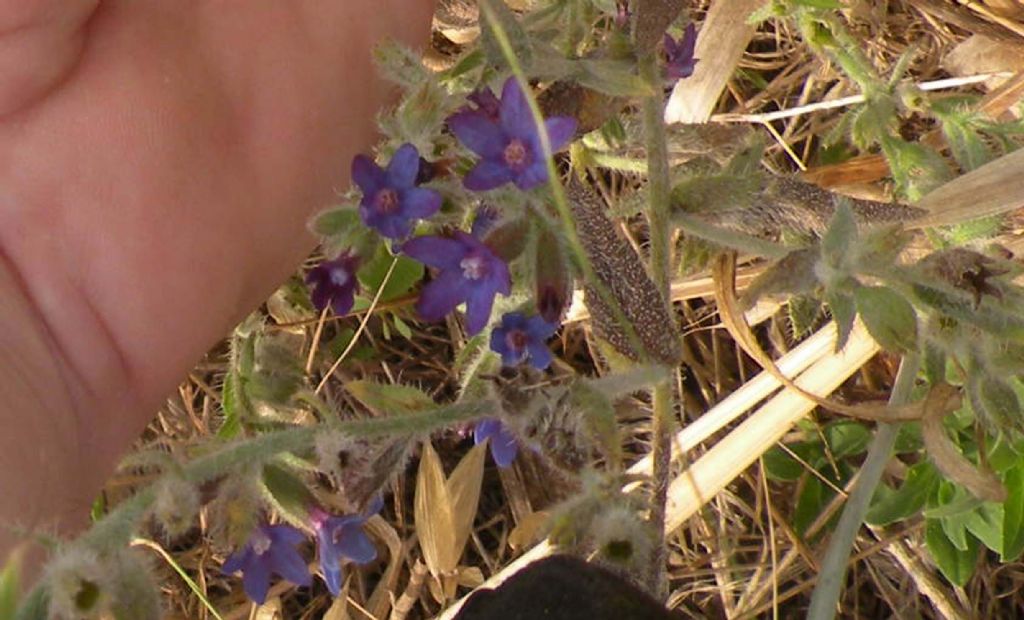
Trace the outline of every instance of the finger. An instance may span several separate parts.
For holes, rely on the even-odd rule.
[[[0,0],[0,119],[38,100],[60,83],[75,66],[83,45],[85,26],[100,0]]]

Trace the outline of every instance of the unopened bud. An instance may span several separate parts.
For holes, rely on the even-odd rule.
[[[561,322],[567,309],[571,297],[573,284],[568,257],[557,236],[548,230],[543,230],[538,236],[536,247],[535,271],[536,301],[538,313],[549,323],[556,324]]]
[[[60,551],[58,556],[48,565],[46,576],[50,592],[50,615],[51,619],[74,620],[85,618],[95,618],[105,610],[109,597],[109,585],[105,580],[107,572],[97,553],[91,549],[78,546],[72,546]]]
[[[169,539],[175,539],[187,533],[192,527],[200,506],[200,498],[198,490],[195,486],[180,476],[172,474],[167,474],[156,485],[155,491],[156,496],[152,509],[153,517]]]

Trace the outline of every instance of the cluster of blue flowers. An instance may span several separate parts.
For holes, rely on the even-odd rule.
[[[362,194],[359,211],[363,223],[394,242],[401,253],[436,270],[433,279],[423,287],[416,305],[417,314],[426,321],[439,321],[461,304],[466,306],[466,328],[470,335],[478,334],[488,324],[496,295],[510,295],[511,279],[508,264],[486,243],[486,236],[496,217],[484,208],[470,233],[457,230],[450,234],[410,237],[416,220],[429,218],[441,208],[442,197],[433,190],[421,187],[423,161],[414,145],[403,144],[383,169],[367,156],[359,154],[353,161],[351,175]],[[453,135],[480,159],[463,179],[463,186],[472,191],[488,191],[511,183],[524,192],[548,182],[548,171],[540,136],[525,93],[514,78],[506,80],[499,99],[490,89],[482,89],[467,97],[471,103],[447,119],[447,126]],[[526,315],[514,312],[505,314],[491,335],[490,346],[508,367],[528,363],[540,370],[548,368],[553,358],[545,343],[557,330],[557,316]],[[306,282],[313,286],[312,301],[318,310],[330,305],[336,314],[345,314],[351,309],[358,286],[359,257],[347,251],[335,259],[325,261],[310,271]],[[501,467],[510,464],[517,450],[514,435],[497,420],[481,422],[474,433],[478,442],[490,439],[495,460]],[[558,150],[567,145],[576,131],[576,119],[558,116],[543,121],[551,149]]]
[[[275,574],[297,585],[308,586],[313,582],[306,563],[296,547],[306,541],[306,534],[297,528],[286,524],[269,525],[263,524],[254,529],[246,545],[227,558],[222,568],[224,574],[231,574],[239,571],[243,572],[243,587],[248,597],[258,604],[263,604],[267,596],[271,576]],[[311,507],[309,526],[316,535],[321,573],[329,591],[335,596],[339,595],[342,581],[341,562],[346,559],[361,565],[373,561],[377,554],[376,548],[363,530],[364,523],[383,508],[382,501],[378,496],[361,515],[330,515],[318,507]]]
[[[511,281],[509,266],[487,242],[487,234],[498,218],[484,206],[469,233],[457,230],[450,234],[411,237],[416,221],[429,218],[440,210],[443,200],[438,192],[421,186],[430,167],[412,144],[404,144],[396,151],[385,169],[363,154],[353,158],[350,176],[363,193],[358,212],[365,225],[395,243],[396,250],[437,271],[421,292],[415,310],[426,321],[439,321],[463,302],[466,307],[466,326],[470,336],[479,333],[488,324],[496,295],[510,295]],[[504,83],[500,99],[486,87],[467,97],[471,103],[447,119],[448,130],[467,148],[480,158],[463,179],[465,189],[485,192],[511,183],[524,192],[548,182],[548,170],[541,139],[525,93],[513,77]],[[247,544],[225,560],[224,573],[242,572],[244,590],[254,602],[265,602],[272,574],[298,585],[309,586],[312,580],[307,565],[297,548],[307,535],[289,524],[262,524],[254,529]],[[359,515],[331,515],[317,507],[311,507],[308,526],[316,534],[320,570],[330,592],[336,597],[341,589],[343,560],[363,565],[374,560],[378,551],[362,529],[366,521],[383,507],[380,498]],[[490,349],[499,354],[505,367],[527,363],[542,371],[554,361],[545,342],[557,331],[561,310],[540,298],[538,314],[506,313],[491,334]],[[307,275],[313,305],[321,311],[329,306],[338,316],[350,312],[359,289],[357,274],[362,259],[350,250],[313,268]],[[509,467],[519,450],[516,435],[498,418],[479,420],[474,429],[475,443],[489,442],[493,459],[499,467]],[[693,73],[696,32],[691,23],[678,41],[665,34],[665,77],[677,80]],[[553,152],[569,144],[578,127],[575,118],[553,117],[543,122]]]

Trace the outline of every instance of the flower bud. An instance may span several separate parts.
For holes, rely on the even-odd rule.
[[[72,546],[60,551],[58,556],[48,564],[46,576],[50,591],[50,618],[73,620],[95,618],[104,611],[109,600],[109,584],[105,579],[108,573],[95,550],[79,546]]]
[[[187,533],[192,527],[200,506],[200,497],[197,487],[178,475],[166,474],[155,486],[156,497],[152,509],[153,518],[169,539],[175,539]]]
[[[535,296],[538,313],[549,323],[558,324],[564,317],[571,299],[573,283],[569,263],[569,259],[562,244],[556,235],[546,228],[539,233],[536,245],[535,270]]]

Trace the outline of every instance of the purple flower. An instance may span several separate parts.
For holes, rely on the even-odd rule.
[[[474,430],[474,443],[479,444],[490,439],[490,450],[495,463],[502,468],[508,467],[514,459],[518,450],[518,442],[515,435],[499,420],[495,418],[485,418],[476,423]]]
[[[545,321],[543,317],[536,315],[528,318],[522,313],[514,312],[503,315],[501,325],[493,330],[491,335],[490,348],[501,355],[503,364],[507,366],[515,366],[528,360],[532,366],[540,370],[546,369],[552,363],[552,355],[544,342],[557,331],[557,325]]]
[[[494,254],[490,248],[471,235],[461,231],[455,231],[453,237],[427,236],[417,237],[403,244],[403,253],[429,266],[440,270],[439,274],[423,289],[416,307],[419,314],[424,320],[433,321],[440,320],[462,302],[466,302],[467,330],[472,335],[478,333],[488,322],[496,293],[508,295],[510,291],[510,275],[507,264]]]
[[[664,37],[664,47],[666,55],[666,76],[671,79],[680,79],[689,77],[693,72],[698,59],[694,58],[695,46],[697,34],[695,26],[692,22],[686,28],[683,35],[678,42],[666,33]]]
[[[242,571],[244,589],[249,598],[258,604],[264,604],[268,592],[271,575],[275,573],[287,580],[300,586],[309,586],[311,579],[306,563],[295,547],[305,540],[305,535],[293,526],[283,525],[260,525],[254,529],[246,546],[232,554],[225,562],[221,570],[226,574]]]
[[[355,293],[359,291],[359,283],[356,274],[360,261],[359,257],[346,251],[336,259],[322,262],[311,270],[307,275],[305,281],[312,286],[311,301],[317,310],[322,311],[329,303],[337,316],[347,314],[353,306]]]
[[[427,218],[438,211],[442,202],[441,195],[431,190],[417,187],[417,178],[421,169],[419,153],[412,144],[404,144],[395,153],[385,171],[376,165],[369,157],[360,154],[353,159],[351,173],[353,179],[364,193],[360,205],[360,214],[365,224],[387,238],[400,239],[408,236],[412,227],[412,220]]]
[[[492,121],[497,122],[500,120],[501,103],[490,88],[484,87],[475,91],[467,96],[467,100],[476,106],[474,109],[466,105],[461,111],[477,112],[484,115]]]
[[[478,95],[483,101],[477,110],[465,110],[452,115],[447,121],[450,129],[463,144],[483,158],[464,178],[464,187],[476,191],[489,190],[513,181],[520,190],[528,190],[547,182],[547,168],[537,129],[526,97],[515,78],[509,78],[504,85],[496,119],[488,112],[490,105],[483,94]],[[576,120],[569,117],[555,117],[544,121],[552,150],[558,150],[570,141],[576,130]]]
[[[330,515],[316,507],[310,511],[312,524],[317,536],[319,553],[319,561],[324,580],[331,594],[336,597],[339,595],[342,582],[341,563],[343,559],[348,559],[357,564],[366,564],[374,560],[378,554],[376,548],[363,530],[363,526],[368,519],[380,511],[383,506],[383,502],[378,495],[361,515]]]

